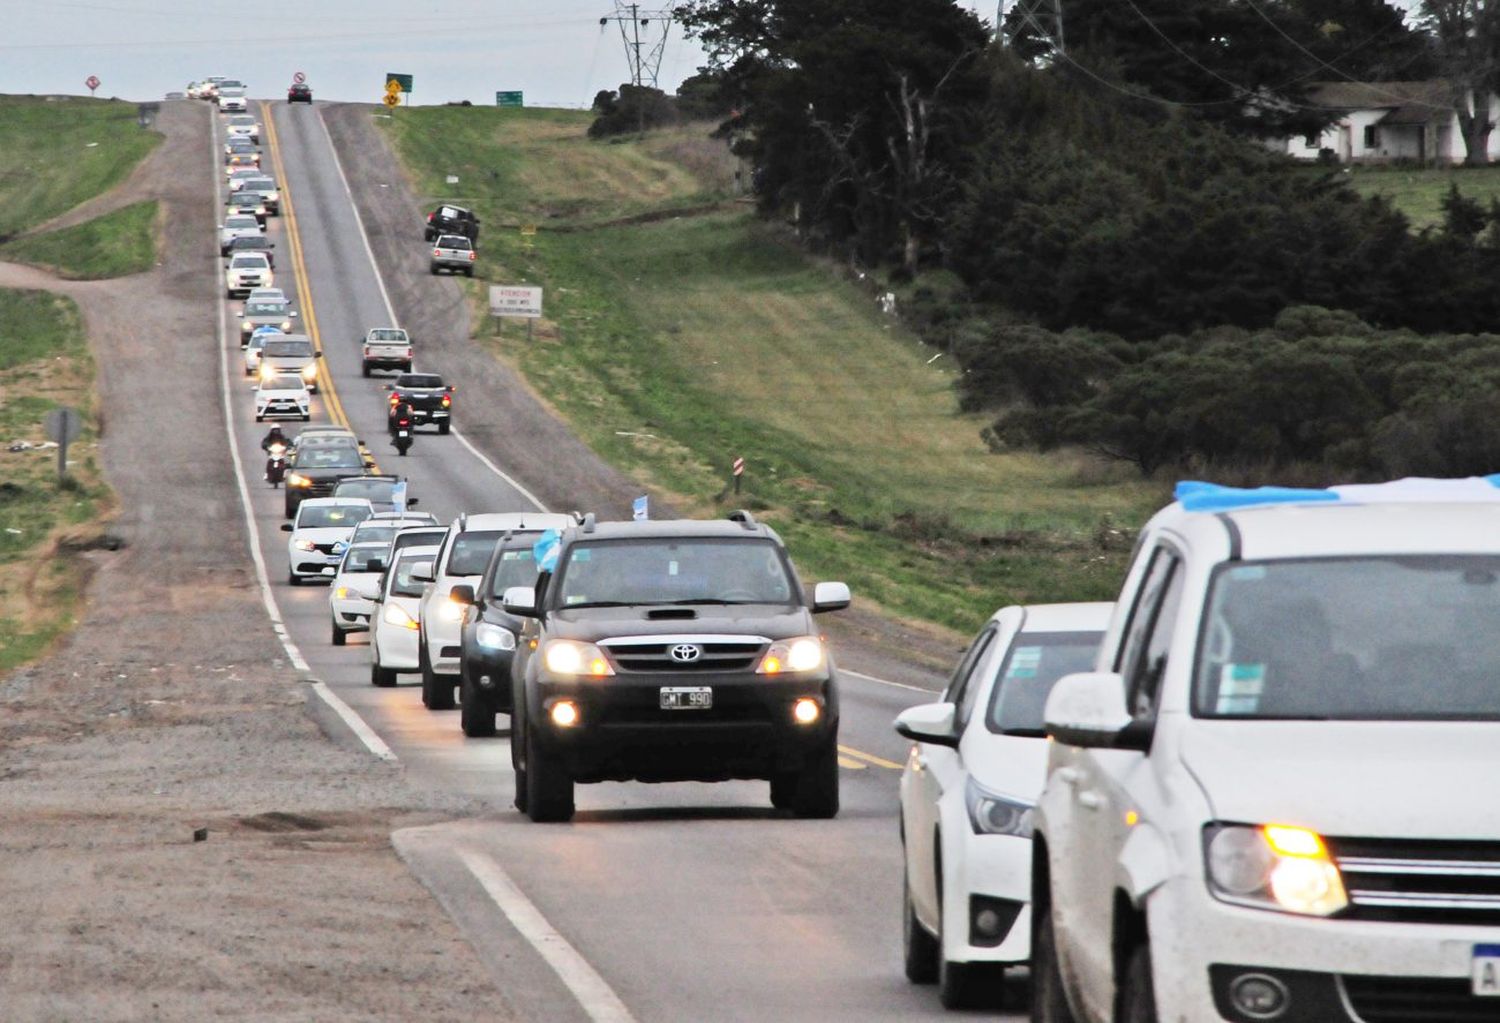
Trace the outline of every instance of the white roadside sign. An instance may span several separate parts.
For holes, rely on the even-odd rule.
[[[542,317],[543,291],[542,287],[520,286],[492,285],[489,290],[490,315],[536,319]]]

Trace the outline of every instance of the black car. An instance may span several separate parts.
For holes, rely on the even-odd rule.
[[[274,244],[264,234],[260,235],[247,235],[231,239],[228,243],[221,247],[223,258],[229,258],[238,253],[248,251],[264,252],[272,268],[275,269]]]
[[[285,483],[284,513],[287,518],[293,517],[304,498],[330,496],[340,480],[349,477],[365,475],[368,470],[366,459],[355,442],[298,445],[288,468]]]
[[[511,713],[511,667],[518,636],[523,630],[526,620],[504,610],[502,603],[505,591],[513,587],[534,587],[538,574],[533,551],[539,532],[515,532],[506,534],[496,548],[477,587],[466,593],[467,587],[457,587],[461,603],[469,604],[462,626],[460,664],[461,726],[466,737],[494,736],[496,729],[496,713]]]
[[[518,641],[512,672],[512,753],[516,805],[537,822],[572,818],[574,784],[626,779],[651,782],[769,779],[771,804],[804,817],[833,817],[839,809],[837,733],[839,710],[836,669],[812,616],[849,606],[849,590],[842,583],[820,583],[808,601],[779,536],[742,511],[725,521],[584,522],[563,532],[532,589],[511,589],[502,601],[505,612],[529,619]]]
[[[312,90],[310,86],[304,83],[293,84],[288,88],[287,99],[288,103],[302,102],[311,104],[313,100]]]
[[[436,425],[440,434],[449,434],[451,427],[454,388],[446,384],[440,375],[428,373],[402,373],[387,389],[390,393],[388,401],[389,412],[393,413],[397,405],[404,402],[412,408],[412,426],[427,424]]]
[[[404,497],[404,509],[396,508],[396,499],[406,492],[406,478],[394,475],[366,474],[339,479],[330,496],[339,497],[364,498],[370,501],[374,512],[391,512],[414,507],[419,503],[415,497]]]
[[[424,241],[433,242],[442,234],[455,234],[463,236],[476,243],[479,235],[480,221],[474,213],[467,209],[449,204],[444,204],[437,207],[427,215],[424,231]]]

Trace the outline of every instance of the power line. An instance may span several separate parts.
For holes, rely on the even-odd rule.
[[[616,0],[614,12],[599,19],[601,28],[613,21],[618,24],[631,74],[632,85],[639,86],[657,87],[661,63],[674,15],[672,9],[642,10],[639,4]]]

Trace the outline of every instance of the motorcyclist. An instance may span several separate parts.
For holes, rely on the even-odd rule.
[[[290,449],[292,443],[284,434],[279,424],[273,424],[268,433],[261,443],[262,451],[269,453],[273,445],[280,445],[285,449]]]
[[[409,402],[401,400],[391,406],[389,421],[389,428],[393,435],[399,429],[411,429],[413,420],[413,408]]]

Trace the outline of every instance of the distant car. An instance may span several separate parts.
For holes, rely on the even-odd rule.
[[[311,104],[313,100],[312,87],[304,83],[298,83],[290,86],[288,90],[287,99],[287,103],[292,103],[301,102]]]
[[[246,298],[246,302],[265,301],[288,301],[288,297],[282,289],[273,286],[254,288]]]
[[[387,560],[388,564],[392,563],[402,550],[412,546],[440,545],[447,533],[447,526],[433,525],[407,526],[400,528],[390,542],[391,553]]]
[[[226,136],[230,138],[241,137],[256,143],[260,142],[261,126],[255,116],[247,114],[237,114],[230,117],[226,129]]]
[[[236,254],[246,252],[260,252],[266,255],[272,269],[274,270],[274,253],[275,243],[258,231],[254,234],[248,234],[232,239],[227,246],[228,250],[224,255],[228,258],[232,258]]]
[[[260,151],[258,146],[247,139],[242,138],[226,139],[224,147],[225,161],[227,165],[231,156],[244,156],[253,157],[258,164],[260,156]]]
[[[218,103],[221,113],[240,113],[248,110],[248,102],[244,88],[227,88],[221,86],[218,93]]]
[[[424,231],[424,241],[431,242],[444,234],[459,234],[477,243],[480,224],[479,219],[470,210],[449,204],[442,204],[427,215]]]
[[[298,586],[305,578],[332,578],[342,557],[331,553],[333,545],[347,539],[357,525],[371,514],[368,503],[355,499],[315,498],[302,502],[293,521],[282,526],[282,530],[291,534],[288,543],[289,566],[288,583]],[[325,569],[335,570],[325,575]]]
[[[226,273],[226,291],[229,298],[235,298],[246,294],[253,288],[273,284],[274,277],[268,255],[260,252],[247,252],[232,255]]]
[[[451,428],[454,388],[446,384],[439,374],[407,372],[398,377],[394,384],[386,386],[389,393],[388,403],[391,411],[402,401],[411,407],[413,425],[431,424],[437,426],[440,434],[448,434]]]
[[[230,251],[229,246],[234,239],[250,236],[260,236],[264,230],[252,213],[227,215],[219,230],[219,240],[221,256],[228,256]]]
[[[320,356],[309,337],[301,334],[289,334],[282,337],[267,339],[262,351],[262,375],[293,374],[300,376],[311,391],[316,392],[318,388],[318,371],[317,360]]]
[[[377,475],[372,474],[356,477],[349,477],[339,480],[333,491],[333,497],[356,497],[368,500],[375,512],[397,512],[415,506],[419,501],[414,497],[405,497],[403,507],[398,508],[396,500],[406,489],[406,478],[393,475]]]
[[[240,310],[240,342],[242,347],[247,343],[251,334],[261,327],[273,327],[284,333],[289,333],[298,314],[290,308],[287,300],[261,299],[251,299],[247,300]]]
[[[289,465],[284,492],[284,514],[289,518],[293,516],[303,500],[310,497],[329,496],[339,480],[346,477],[364,475],[369,469],[357,443],[351,437],[336,443],[303,444],[299,441]]]
[[[188,83],[185,92],[187,98],[194,99],[198,99],[203,98],[203,88],[202,83],[196,81]]]
[[[234,152],[226,155],[225,164],[225,177],[232,182],[234,178],[234,172],[240,170],[251,170],[259,173],[260,157],[257,152]],[[246,141],[246,146],[253,145]]]
[[[244,363],[245,376],[258,375],[261,364],[261,357],[264,344],[268,339],[284,336],[278,328],[266,326],[256,328],[244,342],[242,352]]]
[[[461,626],[459,678],[462,733],[469,737],[492,737],[496,731],[496,714],[511,712],[511,664],[525,620],[505,612],[502,603],[505,591],[512,587],[534,587],[538,576],[533,549],[541,531],[516,531],[503,536],[473,592]]]
[[[380,542],[388,545],[399,531],[414,526],[437,526],[437,519],[429,513],[417,512],[378,512],[362,523],[350,539],[350,543]],[[442,530],[438,535],[440,540]]]
[[[268,214],[262,197],[259,193],[244,191],[231,193],[226,200],[226,216],[231,216],[237,214],[246,214],[253,215],[260,224],[264,225]]]
[[[392,327],[377,327],[369,329],[362,342],[362,375],[368,378],[372,371],[394,369],[408,373],[413,369],[413,349],[410,337],[404,329]]]
[[[262,177],[265,173],[258,167],[258,161],[243,163],[236,163],[232,162],[226,168],[226,176],[229,192],[235,192],[240,191],[249,179]]]
[[[310,399],[306,385],[299,375],[288,374],[284,375],[263,375],[256,390],[255,401],[255,420],[260,423],[267,419],[290,418],[306,421],[310,420]]]
[[[280,190],[276,180],[263,174],[245,179],[241,185],[243,189],[260,193],[269,215],[279,215],[280,197]]]
[[[347,540],[335,542],[331,547],[331,552],[339,555],[340,559],[330,587],[331,644],[335,646],[344,646],[349,633],[369,631],[373,597],[378,592],[389,544],[384,542],[355,542],[354,535],[360,531],[357,527]]]
[[[477,255],[470,240],[460,235],[443,234],[434,242],[429,261],[430,272],[435,275],[441,272],[460,273],[472,278]]]
[[[396,686],[398,673],[409,673],[419,670],[417,608],[425,587],[421,579],[431,577],[433,560],[439,548],[433,546],[411,546],[394,553],[387,572],[385,586],[379,597],[378,608],[371,621],[371,683],[377,687]]]

